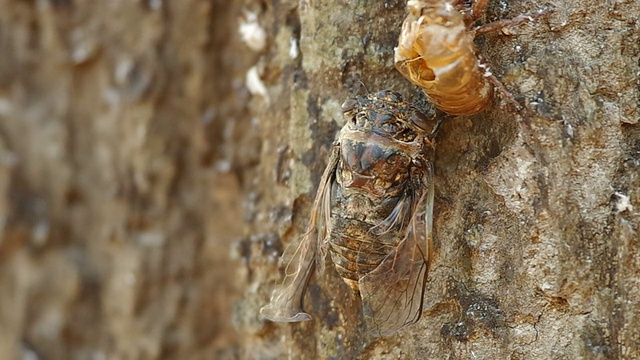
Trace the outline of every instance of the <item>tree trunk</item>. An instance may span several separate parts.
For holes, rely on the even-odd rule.
[[[306,227],[314,194],[337,132],[344,123],[339,104],[354,94],[391,88],[425,109],[430,106],[423,93],[394,70],[393,53],[405,14],[405,1],[306,1],[238,2],[196,0],[92,1],[0,1],[0,359],[36,358],[47,359],[388,359],[640,359],[639,215],[640,181],[640,21],[640,3],[633,1],[588,2],[581,0],[555,1],[551,12],[532,23],[510,28],[508,34],[486,34],[475,40],[483,60],[524,108],[521,116],[497,97],[491,107],[475,116],[446,119],[436,139],[434,223],[436,254],[427,285],[422,320],[391,337],[373,340],[366,336],[359,301],[328,263],[325,272],[313,276],[304,301],[313,321],[286,325],[262,320],[258,313],[279,280],[278,259],[286,246],[298,240]],[[537,12],[543,3],[491,0],[485,22]]]

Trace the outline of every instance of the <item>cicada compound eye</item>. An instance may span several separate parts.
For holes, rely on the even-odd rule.
[[[353,98],[349,98],[351,99],[346,100],[341,106],[342,111],[346,119],[349,120],[355,119],[355,115],[358,107],[358,103],[357,99]]]
[[[425,131],[431,131],[429,130],[433,127],[428,124],[432,121],[432,120],[427,117],[426,115],[421,112],[417,110],[415,111],[414,111],[410,118],[410,121],[415,125],[421,129]]]

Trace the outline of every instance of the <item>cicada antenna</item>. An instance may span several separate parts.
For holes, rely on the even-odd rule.
[[[366,94],[370,94],[370,92],[367,87],[361,79],[358,79],[358,83],[362,86],[361,87],[365,89],[366,93]]]

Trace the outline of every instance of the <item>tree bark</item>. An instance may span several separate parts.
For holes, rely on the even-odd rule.
[[[0,360],[37,356],[42,359],[350,359],[426,358],[431,359],[640,359],[639,215],[640,181],[640,21],[640,3],[633,1],[592,2],[565,0],[554,3],[551,12],[532,23],[508,29],[508,34],[486,34],[475,40],[483,60],[525,109],[519,115],[497,96],[491,107],[475,116],[446,119],[436,139],[434,220],[436,256],[429,276],[422,320],[389,338],[367,339],[359,301],[328,263],[325,271],[312,277],[304,303],[313,321],[282,325],[260,319],[259,311],[280,279],[278,258],[305,230],[314,194],[337,132],[344,125],[340,104],[354,94],[392,88],[427,111],[431,106],[422,93],[394,70],[393,53],[405,14],[405,1],[253,1],[237,2],[197,0],[91,1],[0,1]],[[491,0],[485,23],[538,11],[544,3]]]

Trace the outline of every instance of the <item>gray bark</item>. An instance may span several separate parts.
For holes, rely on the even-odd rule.
[[[499,99],[480,115],[447,119],[437,137],[435,230],[436,259],[429,277],[422,320],[392,337],[371,341],[365,337],[359,302],[331,267],[313,277],[304,303],[314,321],[296,324],[273,324],[257,315],[279,279],[278,256],[304,232],[315,191],[333,140],[343,121],[339,104],[365,86],[371,91],[394,89],[423,108],[430,107],[423,94],[393,68],[393,53],[404,16],[405,1],[350,2],[318,0],[266,2],[184,1],[2,1],[0,7],[0,359],[16,359],[34,355],[44,359],[279,359],[283,358],[576,359],[640,359],[639,215],[640,181],[640,64],[640,3],[633,1],[588,2],[576,0],[553,2],[553,12],[533,23],[509,29],[511,35],[489,34],[476,40],[483,59],[525,109],[522,117]],[[485,22],[538,11],[545,3],[491,1]],[[266,33],[265,45],[243,41],[238,27],[253,21]]]

